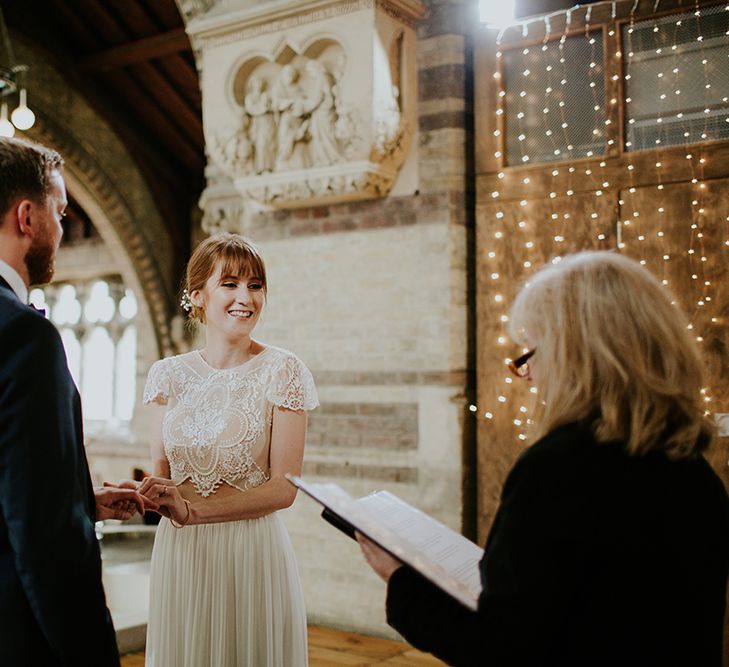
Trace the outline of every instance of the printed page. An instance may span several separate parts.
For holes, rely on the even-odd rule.
[[[345,524],[349,524],[374,541],[397,558],[410,566],[470,609],[476,610],[481,587],[478,564],[484,551],[475,544],[439,522],[390,493],[385,491],[380,491],[356,500],[334,483],[323,484],[307,483],[297,477],[287,475],[288,480],[339,517]]]
[[[383,525],[395,533],[415,551],[420,553],[455,579],[462,583],[478,597],[481,590],[480,574],[478,565],[483,555],[483,549],[458,533],[392,494],[386,491],[379,491],[355,501],[358,506],[367,508],[376,515]]]

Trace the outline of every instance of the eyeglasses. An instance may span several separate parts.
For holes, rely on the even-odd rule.
[[[508,363],[508,369],[518,377],[523,378],[529,376],[529,367],[527,362],[536,353],[536,348],[535,347]]]

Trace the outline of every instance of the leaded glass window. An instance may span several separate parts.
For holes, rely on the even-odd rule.
[[[81,394],[85,421],[110,425],[131,422],[136,396],[137,329],[135,325],[137,302],[133,291],[125,287],[119,277],[113,276],[84,282],[78,281],[70,283],[53,284],[31,292],[30,299],[34,305],[46,308],[46,316],[58,327],[66,352],[69,368]]]
[[[729,138],[729,10],[729,6],[720,5],[637,22],[623,26],[622,36],[625,55],[625,106],[626,112],[625,149],[631,151],[674,145],[698,143]]]
[[[502,99],[503,105],[498,112],[504,116],[506,166],[548,162],[603,155],[605,151],[605,91],[602,31],[593,31],[524,48],[506,50],[502,55],[503,89]]]

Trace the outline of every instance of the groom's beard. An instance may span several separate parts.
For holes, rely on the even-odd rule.
[[[55,269],[55,264],[56,248],[48,233],[40,236],[36,236],[26,254],[24,259],[28,273],[30,285],[43,285],[49,283],[52,279]]]

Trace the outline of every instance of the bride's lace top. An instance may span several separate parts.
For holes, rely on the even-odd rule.
[[[144,403],[154,402],[167,406],[163,422],[163,444],[170,466],[172,480],[178,485],[190,478],[200,496],[207,497],[223,482],[241,490],[259,486],[270,476],[269,453],[274,405],[293,410],[310,410],[320,405],[311,373],[295,355],[283,349],[268,346],[241,366],[225,369],[214,368],[205,361],[198,350],[155,362],[149,372],[143,398]]]

